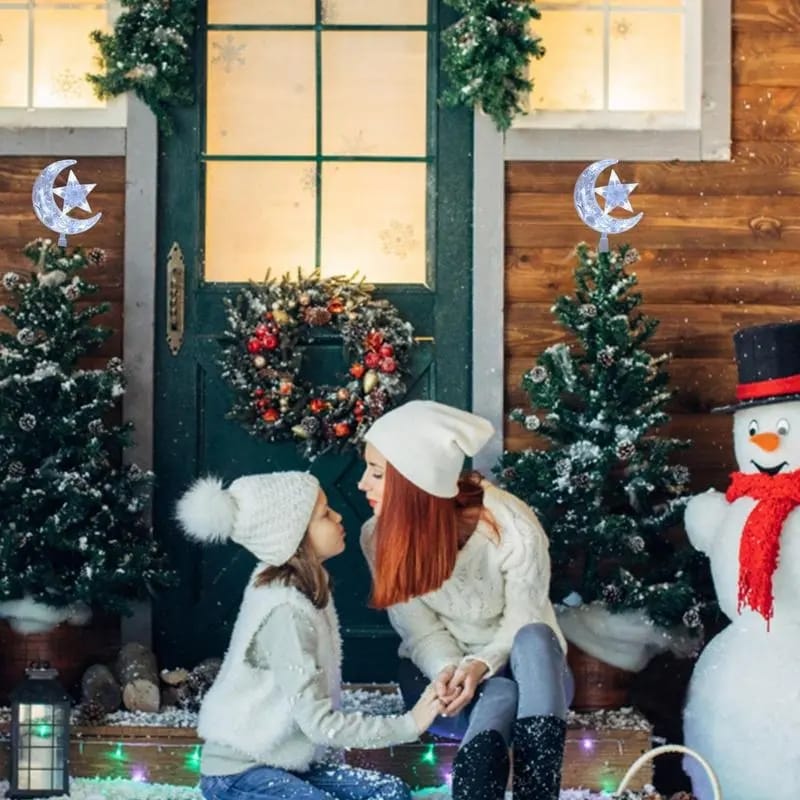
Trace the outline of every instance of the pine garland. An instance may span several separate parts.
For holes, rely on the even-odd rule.
[[[152,109],[163,132],[172,132],[173,126],[169,111],[172,107],[190,105],[194,102],[193,38],[196,24],[197,0],[120,0],[126,9],[115,22],[113,34],[93,31],[91,38],[99,47],[102,73],[87,75],[87,80],[91,83],[98,98],[107,99],[132,91]]]
[[[540,18],[541,14],[530,0],[444,0],[465,15],[442,33],[442,38],[445,48],[442,65],[451,86],[441,96],[446,105],[466,105],[480,108],[492,118],[499,130],[505,130],[510,126],[514,116],[524,110],[520,103],[520,95],[532,89],[533,84],[527,77],[528,62],[533,58],[540,59],[546,53],[540,38],[530,35],[529,24],[531,20]]]

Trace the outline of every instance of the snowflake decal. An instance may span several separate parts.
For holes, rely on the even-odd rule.
[[[82,79],[78,76],[69,68],[66,68],[56,75],[55,81],[57,88],[65,95],[71,97],[76,97],[81,95]]]
[[[417,244],[414,234],[414,229],[413,225],[400,223],[399,221],[393,220],[387,228],[380,232],[383,252],[389,255],[395,255],[403,259],[407,258],[411,249]]]
[[[218,52],[211,60],[211,64],[222,64],[224,71],[229,74],[236,65],[244,65],[246,61],[242,54],[246,49],[246,45],[241,43],[237,43],[232,35],[228,34],[223,43],[213,42],[212,47]]]

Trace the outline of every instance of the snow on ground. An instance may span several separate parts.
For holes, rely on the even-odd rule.
[[[74,779],[71,783],[71,792],[68,798],[61,797],[57,800],[203,800],[198,789],[162,784],[151,784],[126,780]],[[561,791],[560,800],[608,800],[609,796],[579,789],[566,789]],[[450,800],[451,796],[447,787],[440,787],[414,792],[414,800]],[[0,780],[0,800],[5,800],[8,783]],[[640,796],[631,794],[629,800],[635,800]],[[510,793],[506,800],[511,800]]]

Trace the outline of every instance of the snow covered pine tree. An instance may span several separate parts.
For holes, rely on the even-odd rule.
[[[76,605],[116,612],[125,611],[129,601],[169,578],[142,513],[148,501],[152,476],[133,465],[121,466],[121,451],[128,445],[132,426],[114,422],[114,410],[124,390],[122,362],[115,357],[98,369],[81,360],[90,355],[112,334],[92,321],[107,310],[107,304],[89,304],[86,299],[98,289],[81,276],[88,265],[100,266],[106,257],[100,249],[70,251],[38,238],[23,250],[34,266],[29,273],[6,272],[0,280],[11,303],[0,307],[0,530],[0,614],[13,620],[17,601],[28,607],[50,607],[57,623],[69,615],[58,611]]]
[[[560,619],[566,635],[593,655],[624,669],[639,670],[659,647],[658,638],[671,639],[677,631],[699,644],[704,612],[713,598],[706,560],[686,545],[678,534],[689,482],[689,469],[675,462],[672,455],[689,443],[657,434],[656,430],[670,419],[664,408],[671,397],[665,367],[670,355],[651,356],[644,348],[659,323],[640,312],[641,294],[632,290],[638,279],[625,268],[639,260],[636,251],[626,246],[597,254],[584,244],[578,246],[575,296],[559,296],[551,310],[571,339],[547,348],[521,380],[533,408],[529,411],[515,408],[510,417],[546,440],[547,448],[504,453],[496,470],[502,484],[536,510],[549,536],[553,569],[551,596],[555,603],[566,604]],[[630,656],[593,651],[585,636],[570,636],[574,620],[583,629],[594,626],[598,640],[616,636],[608,621],[616,617],[627,626],[636,622],[633,638],[645,646]]]

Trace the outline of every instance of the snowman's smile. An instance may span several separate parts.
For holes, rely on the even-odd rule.
[[[788,465],[788,462],[785,461],[775,466],[771,467],[766,467],[759,464],[754,460],[751,459],[751,463],[757,468],[757,470],[763,474],[766,474],[770,476],[775,476],[780,472],[782,468]]]

